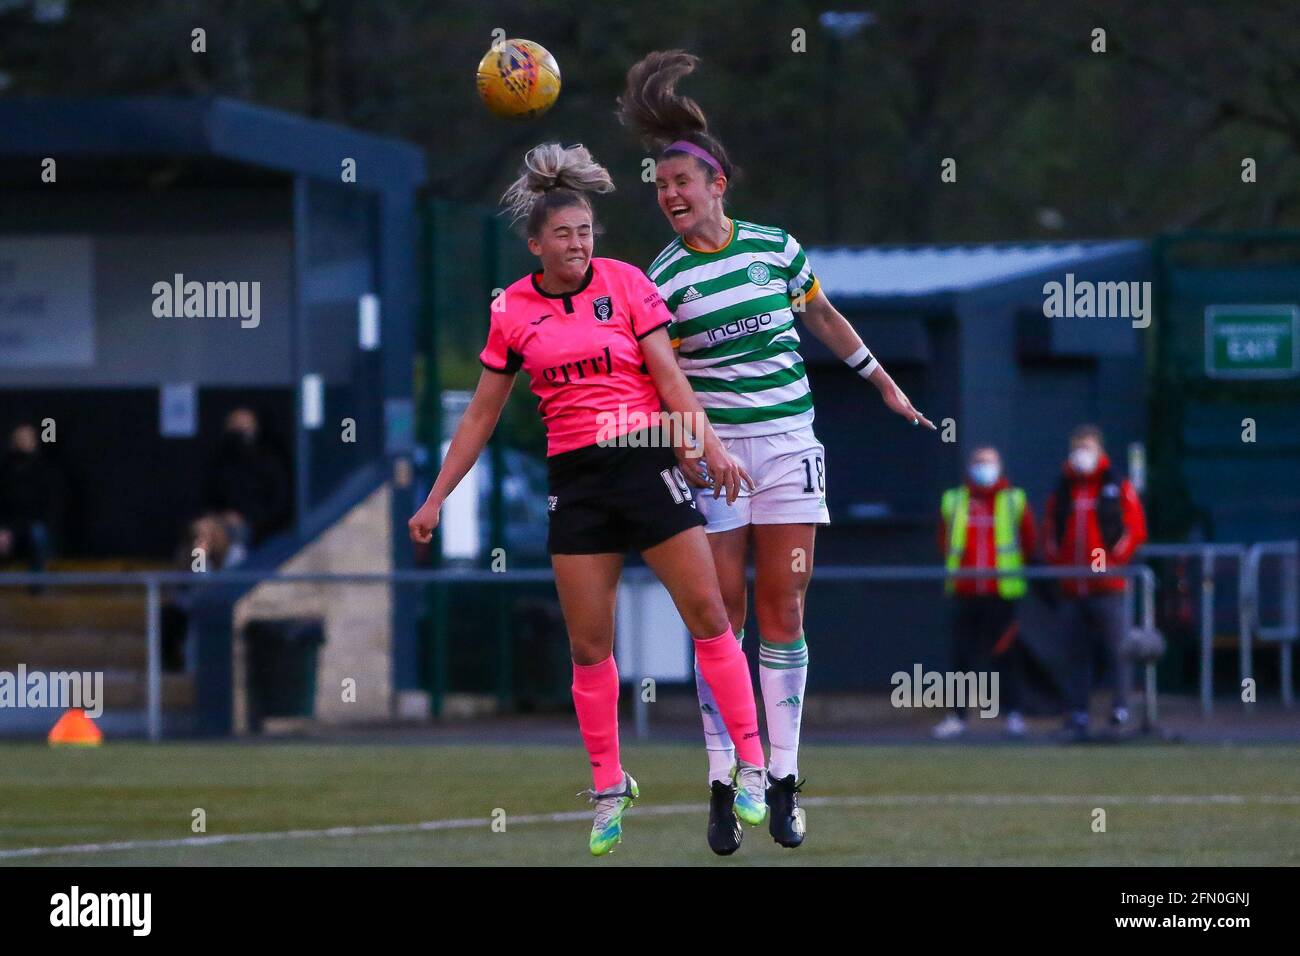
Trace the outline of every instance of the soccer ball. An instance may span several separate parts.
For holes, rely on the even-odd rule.
[[[559,68],[553,56],[539,44],[523,39],[508,39],[494,46],[480,61],[477,74],[477,87],[480,97],[496,116],[513,119],[531,119],[543,114],[556,102],[561,84]]]

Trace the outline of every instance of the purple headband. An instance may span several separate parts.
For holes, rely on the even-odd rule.
[[[677,140],[667,146],[664,151],[682,151],[697,157],[706,163],[718,173],[725,175],[719,162],[708,152],[702,148],[690,142],[682,140]]]

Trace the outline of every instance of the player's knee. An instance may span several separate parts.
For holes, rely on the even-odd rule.
[[[723,633],[731,626],[727,609],[720,597],[713,595],[701,595],[690,600],[686,607],[682,608],[682,616],[692,635],[698,637],[712,637]]]
[[[737,633],[744,628],[747,614],[747,602],[742,602],[738,604],[726,603],[726,615],[733,630]]]
[[[610,656],[612,649],[612,641],[608,635],[596,634],[586,634],[570,632],[570,648],[572,660],[578,665],[587,666],[600,663]]]
[[[764,641],[771,643],[789,643],[798,639],[803,630],[803,601],[797,594],[779,598],[760,599],[756,606],[760,635]]]

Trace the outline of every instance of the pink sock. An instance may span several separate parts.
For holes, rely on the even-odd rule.
[[[572,694],[582,737],[592,765],[594,789],[599,792],[622,784],[623,776],[619,754],[617,705],[619,689],[618,673],[613,655],[594,665],[573,664]]]
[[[697,662],[701,673],[712,692],[739,759],[760,766],[766,766],[758,727],[754,691],[746,658],[729,625],[724,634],[711,638],[694,638]]]

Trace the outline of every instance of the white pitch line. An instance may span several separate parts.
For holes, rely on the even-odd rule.
[[[1153,805],[1207,806],[1300,805],[1300,795],[1253,795],[1219,794],[1195,795],[1113,795],[923,794],[915,795],[844,797],[811,797],[800,801],[806,807],[984,806]],[[83,855],[143,849],[160,849],[308,839],[327,839],[482,828],[491,827],[490,817],[476,817],[401,824],[354,826],[216,835],[158,840],[136,840],[8,849],[0,851],[0,860],[65,855]],[[519,825],[576,822],[591,818],[591,810],[508,816],[508,825]],[[636,807],[634,817],[704,813],[707,808],[695,803]]]

